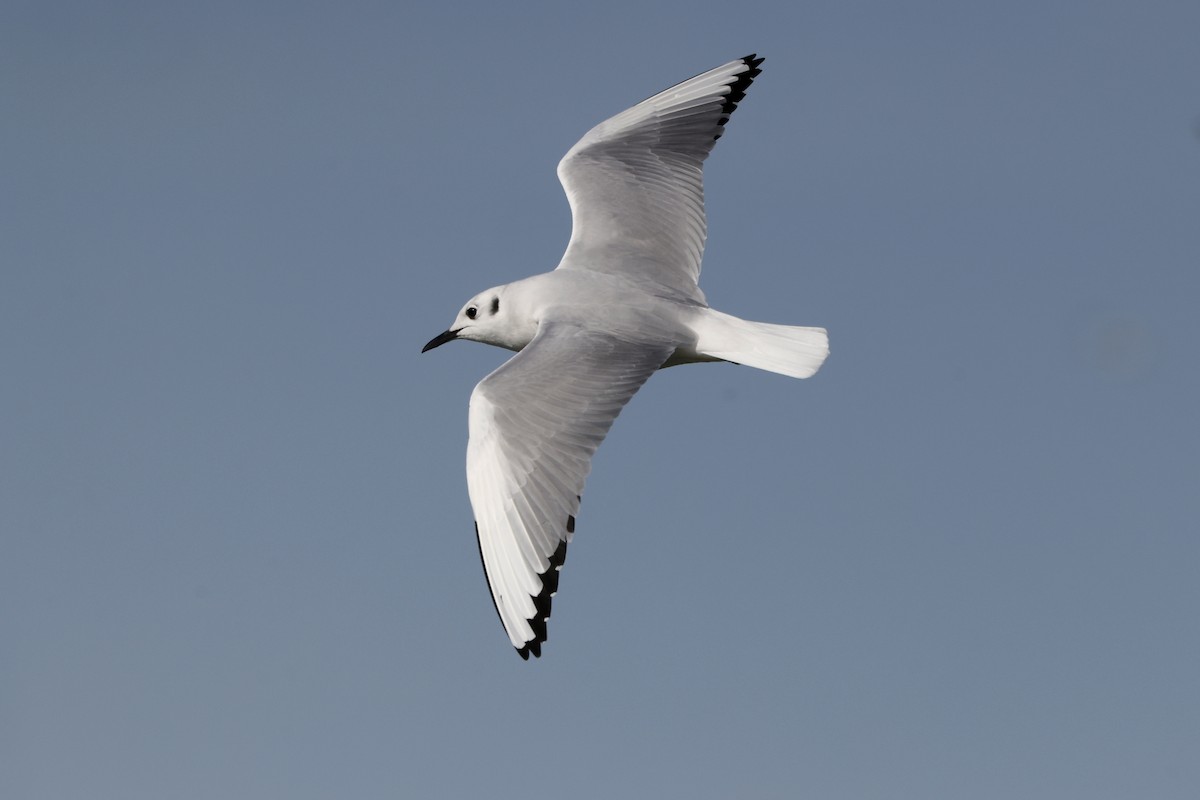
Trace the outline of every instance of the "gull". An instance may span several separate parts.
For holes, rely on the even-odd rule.
[[[732,362],[798,378],[813,376],[829,353],[826,330],[746,321],[710,308],[698,284],[706,232],[701,166],[764,61],[752,54],[691,78],[645,100],[594,127],[568,151],[556,168],[572,212],[572,233],[564,255],[555,270],[489,289],[469,299],[448,329],[425,344],[422,353],[456,339],[481,342],[518,352],[476,386],[470,398],[467,479],[480,556],[495,608],[513,647],[523,659],[540,656],[550,614],[592,456],[624,406],[657,369],[686,363]]]

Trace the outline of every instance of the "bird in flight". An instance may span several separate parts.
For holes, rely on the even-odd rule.
[[[467,478],[480,556],[495,608],[514,648],[522,658],[540,657],[551,609],[593,454],[622,408],[657,369],[694,362],[732,362],[799,378],[814,375],[829,353],[825,329],[746,321],[710,308],[698,284],[706,232],[701,166],[764,61],[752,54],[684,81],[595,126],[567,152],[556,169],[572,210],[572,235],[557,269],[484,291],[469,299],[448,329],[425,344],[422,353],[456,339],[482,342],[518,352],[476,386],[470,398]]]

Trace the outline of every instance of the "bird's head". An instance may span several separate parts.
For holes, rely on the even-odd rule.
[[[526,331],[527,325],[523,325],[505,300],[507,287],[496,287],[476,295],[467,302],[448,329],[431,340],[423,347],[422,353],[455,339],[465,339],[494,345],[513,350],[520,350],[532,338],[533,330]]]

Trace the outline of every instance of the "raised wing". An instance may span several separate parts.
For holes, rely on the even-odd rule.
[[[573,533],[580,498],[592,456],[624,405],[674,350],[671,344],[640,345],[571,325],[543,322],[536,337],[528,346],[477,385],[470,400],[467,475],[481,557],[495,607],[514,647],[522,657],[539,656],[567,545]]]
[[[706,234],[701,166],[764,61],[753,54],[690,79],[652,97],[596,126],[571,148],[559,164],[557,172],[572,209],[573,233],[559,268],[621,273],[662,286],[674,294],[704,304],[704,296],[697,286]]]

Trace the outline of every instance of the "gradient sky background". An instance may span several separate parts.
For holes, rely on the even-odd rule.
[[[5,2],[0,28],[0,797],[27,799],[438,797],[1194,798],[1200,782],[1200,324],[1200,3],[1180,2],[647,3],[565,3],[107,3]],[[710,235],[702,284],[714,306],[751,319],[828,326],[834,353],[817,377],[803,382],[724,364],[679,368],[654,377],[626,410],[596,458],[542,661],[521,662],[497,622],[477,558],[463,470],[468,392],[507,353],[467,343],[418,354],[475,291],[554,267],[569,235],[569,212],[553,171],[560,156],[594,123],[684,78],[755,50],[768,59],[707,169]]]

